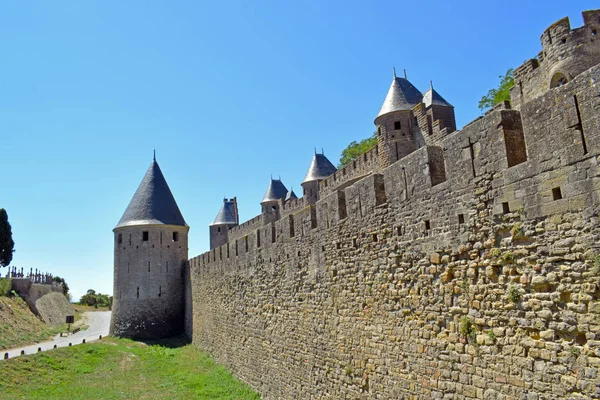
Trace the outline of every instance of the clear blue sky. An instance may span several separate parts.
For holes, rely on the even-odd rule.
[[[112,294],[113,230],[151,161],[153,149],[190,229],[190,258],[208,249],[208,227],[225,197],[238,196],[242,221],[259,214],[259,203],[273,173],[298,192],[316,146],[336,164],[341,150],[352,140],[359,140],[374,132],[373,121],[391,82],[392,68],[407,69],[409,80],[424,92],[432,79],[435,87],[455,108],[459,127],[478,116],[477,104],[480,97],[497,84],[499,75],[538,53],[541,32],[556,20],[569,15],[573,26],[582,25],[580,11],[599,6],[594,1],[473,1],[469,2],[345,1],[202,2],[198,1],[4,1],[0,3],[0,146],[2,165],[0,207],[7,208],[16,244],[13,266],[45,270],[66,278],[76,299],[89,288]]]

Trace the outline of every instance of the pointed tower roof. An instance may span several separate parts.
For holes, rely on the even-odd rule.
[[[271,178],[269,186],[261,202],[261,204],[265,202],[272,201],[276,201],[282,198],[285,198],[288,192],[288,191],[284,184],[280,180]]]
[[[294,192],[292,188],[286,195],[285,199],[286,201],[292,199],[296,199],[298,198],[296,194]]]
[[[315,153],[310,166],[304,179],[302,183],[304,183],[317,180],[317,181],[322,180],[328,177],[337,171],[337,169],[327,158],[324,154],[319,154]]]
[[[236,225],[238,222],[235,216],[234,206],[234,202],[224,199],[223,205],[212,224],[209,226],[216,225],[229,225],[231,224]]]
[[[377,117],[396,111],[407,110],[411,110],[416,105],[421,102],[423,96],[422,93],[405,78],[398,77],[394,76],[392,83]]]
[[[426,91],[423,95],[423,102],[426,108],[430,107],[432,105],[436,105],[450,107],[454,107],[444,99],[433,87],[433,85],[431,85],[430,89]]]
[[[174,225],[187,226],[185,221],[158,164],[154,159],[120,220],[115,228],[137,225],[163,224]]]

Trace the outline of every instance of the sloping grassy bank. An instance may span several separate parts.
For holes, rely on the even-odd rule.
[[[47,340],[62,331],[66,331],[66,325],[52,326],[47,325],[35,316],[31,311],[26,303],[19,296],[11,297],[0,296],[0,349],[5,349]]]
[[[191,345],[173,348],[157,345],[149,345],[124,339],[107,338],[99,342],[69,347],[0,362],[0,398],[5,399],[204,399],[256,399],[260,398],[252,389],[234,378],[225,368],[218,365],[208,356]]]

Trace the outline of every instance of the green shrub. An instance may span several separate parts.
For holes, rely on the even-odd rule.
[[[501,250],[498,248],[492,248],[489,253],[490,257],[499,257],[501,254]]]
[[[467,316],[464,316],[460,318],[459,323],[459,331],[460,335],[466,338],[470,338],[474,342],[476,333],[471,319]]]
[[[9,296],[11,291],[11,279],[7,278],[0,278],[0,296]]]
[[[504,252],[501,256],[502,261],[507,264],[511,264],[514,263],[514,256],[512,252],[508,251],[506,252]]]
[[[507,296],[509,300],[513,303],[518,303],[521,299],[521,294],[517,286],[510,286],[508,290]]]

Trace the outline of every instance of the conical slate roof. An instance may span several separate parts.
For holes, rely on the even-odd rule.
[[[286,201],[292,199],[296,199],[298,198],[296,194],[295,194],[293,190],[290,190],[286,195],[285,199]]]
[[[315,154],[305,177],[302,183],[318,180],[322,180],[328,177],[338,170],[327,158],[324,154]]]
[[[211,225],[216,225],[231,224],[235,225],[239,222],[235,219],[234,204],[232,201],[224,201],[223,205],[216,217],[214,221]]]
[[[432,87],[424,93],[422,102],[423,102],[426,108],[430,107],[432,105],[436,105],[450,107],[454,107],[444,99],[436,90]]]
[[[186,226],[185,221],[157,162],[154,159],[120,220],[115,228],[137,225],[162,224]]]
[[[392,83],[377,117],[396,111],[405,110],[411,110],[416,105],[421,102],[423,96],[420,91],[405,78],[397,77],[395,75]]]
[[[282,198],[285,198],[288,192],[287,188],[284,185],[281,180],[273,179],[271,177],[271,181],[263,198],[262,203],[269,201],[276,201]]]

